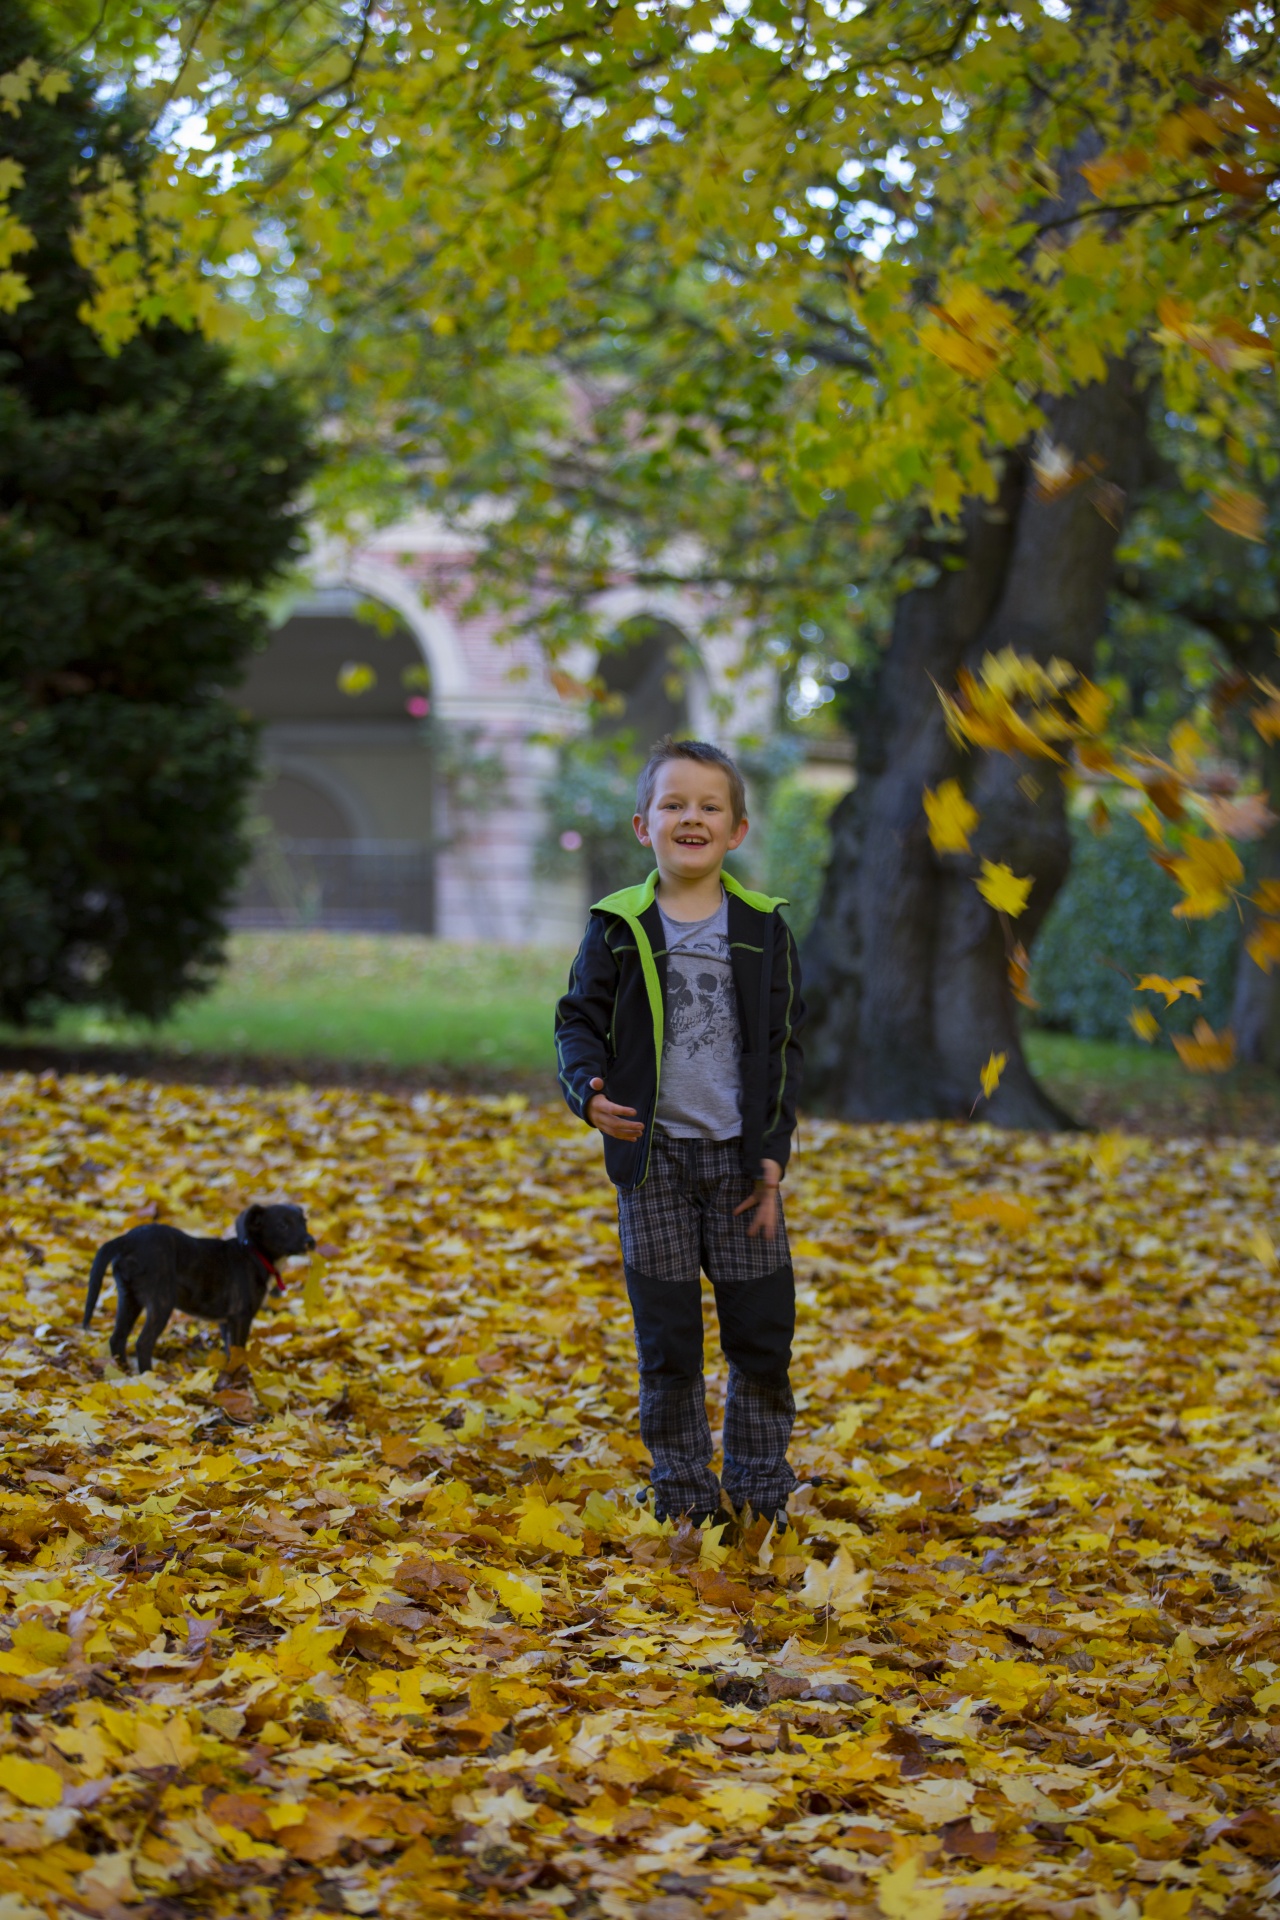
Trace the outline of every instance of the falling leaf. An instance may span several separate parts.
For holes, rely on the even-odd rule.
[[[1175,916],[1183,918],[1207,918],[1222,910],[1229,903],[1230,889],[1244,880],[1243,866],[1233,847],[1224,839],[1191,836],[1185,841],[1182,853],[1169,861],[1169,869],[1182,888],[1185,896],[1174,909]]]
[[[1250,491],[1240,489],[1222,488],[1215,492],[1211,506],[1206,510],[1210,519],[1228,532],[1253,542],[1262,542],[1266,525],[1266,503]]]
[[[1234,1036],[1230,1028],[1224,1029],[1219,1036],[1204,1018],[1196,1021],[1191,1039],[1178,1035],[1172,1036],[1173,1044],[1183,1063],[1190,1071],[1216,1073],[1228,1071],[1236,1061],[1236,1047]]]
[[[1206,819],[1216,833],[1236,841],[1248,842],[1262,838],[1276,822],[1277,817],[1268,804],[1265,796],[1256,794],[1230,800],[1211,795],[1206,796],[1202,804]]]
[[[337,677],[337,684],[340,691],[350,697],[356,697],[371,689],[376,685],[377,677],[375,669],[366,663],[348,662],[341,668]]]
[[[954,779],[944,780],[936,791],[926,788],[923,799],[930,841],[938,855],[961,854],[970,852],[970,835],[978,823],[979,814],[968,800],[958,780]]]
[[[549,677],[556,692],[561,699],[571,703],[584,704],[590,702],[594,696],[592,686],[559,668],[552,668]]]
[[[983,1095],[989,1099],[999,1085],[1007,1060],[1007,1055],[1003,1052],[997,1053],[993,1051],[989,1056],[981,1071],[980,1078]]]
[[[1008,977],[1014,998],[1021,1004],[1034,1010],[1039,1004],[1030,992],[1029,977],[1030,962],[1026,947],[1018,942],[1008,958]]]
[[[1163,996],[1166,1008],[1173,1004],[1184,995],[1200,999],[1203,982],[1195,977],[1185,975],[1170,979],[1154,974],[1143,974],[1137,982],[1137,990],[1157,992]]]
[[[1158,1038],[1160,1031],[1159,1022],[1149,1009],[1141,1008],[1133,1008],[1128,1015],[1129,1025],[1140,1040],[1149,1044]]]
[[[1280,957],[1280,919],[1264,918],[1258,921],[1246,939],[1245,946],[1250,959],[1265,973],[1269,973]]]
[[[1018,917],[1024,910],[1034,883],[1033,878],[1022,878],[1015,876],[1007,865],[983,859],[980,876],[974,882],[982,897],[992,908],[1013,918]]]

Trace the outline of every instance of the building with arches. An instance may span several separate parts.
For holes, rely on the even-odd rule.
[[[776,689],[767,673],[736,673],[741,647],[732,634],[707,632],[709,607],[689,593],[644,590],[623,580],[600,595],[594,611],[625,643],[599,660],[583,648],[554,676],[533,639],[500,640],[501,616],[469,614],[470,554],[465,540],[425,515],[381,531],[357,545],[322,545],[310,577],[244,678],[239,697],[261,726],[262,775],[253,865],[233,919],[239,926],[319,926],[429,932],[448,938],[569,943],[580,931],[591,876],[548,879],[538,866],[546,831],[543,796],[556,766],[557,743],[588,724],[573,685],[601,672],[615,716],[642,740],[676,727],[726,744],[771,731]]]

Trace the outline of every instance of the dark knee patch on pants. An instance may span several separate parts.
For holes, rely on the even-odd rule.
[[[719,1284],[714,1287],[720,1330],[720,1345],[727,1359],[743,1373],[759,1380],[785,1382],[790,1362],[795,1323],[795,1294],[793,1269],[789,1261],[761,1280]]]
[[[654,1280],[627,1267],[625,1277],[634,1320],[637,1350],[641,1375],[688,1379],[701,1375],[703,1360],[701,1282]]]

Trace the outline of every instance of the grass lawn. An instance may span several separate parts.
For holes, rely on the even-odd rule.
[[[0,1028],[0,1065],[64,1064],[204,1077],[217,1062],[223,1076],[418,1078],[555,1093],[551,1012],[568,976],[568,951],[442,942],[419,937],[291,932],[237,934],[230,943],[230,963],[216,990],[157,1027],[106,1018],[93,1010],[66,1014],[51,1031],[21,1033]],[[1236,1133],[1280,1137],[1280,1082],[1254,1069],[1207,1077],[1190,1076],[1171,1053],[1031,1031],[1025,1041],[1033,1069],[1069,1112],[1088,1124],[1161,1133]]]
[[[566,984],[571,955],[557,950],[443,942],[422,937],[289,932],[236,934],[230,941],[230,964],[214,992],[185,1006],[161,1026],[107,1018],[92,1010],[65,1014],[53,1030],[38,1034],[0,1030],[9,1045],[44,1041],[71,1048],[154,1049],[167,1053],[319,1063],[357,1062],[388,1069],[409,1070],[440,1066],[458,1071],[479,1067],[491,1073],[554,1074],[553,1005]]]

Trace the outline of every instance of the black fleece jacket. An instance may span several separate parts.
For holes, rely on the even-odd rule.
[[[665,938],[655,895],[657,872],[642,885],[616,892],[595,903],[555,1021],[559,1078],[571,1110],[583,1120],[598,1077],[609,1100],[634,1108],[644,1127],[643,1138],[633,1142],[604,1136],[606,1168],[615,1184],[626,1189],[641,1185],[647,1177],[663,1050],[667,985]],[[784,1171],[789,1157],[802,1064],[798,1035],[804,1019],[796,941],[777,909],[784,903],[749,891],[725,874],[731,967],[739,1013],[743,1170],[752,1180],[760,1177],[764,1158],[775,1160]]]

